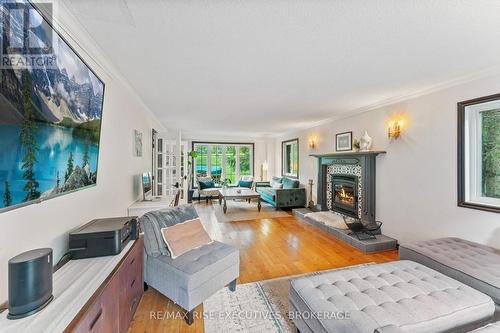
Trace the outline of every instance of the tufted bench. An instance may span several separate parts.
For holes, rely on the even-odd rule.
[[[496,323],[490,324],[483,327],[475,330],[470,333],[496,333],[500,332],[500,322],[498,322]]]
[[[457,238],[443,238],[431,240],[409,243],[400,245],[400,258],[417,262],[434,269],[444,274],[462,282],[492,297],[496,304],[500,304],[500,250],[472,242]]]
[[[423,333],[444,332],[454,329],[475,328],[485,324],[491,319],[495,309],[493,301],[486,295],[427,267],[411,261],[397,261],[388,263],[355,267],[321,273],[292,280],[289,296],[291,316],[299,331],[304,332],[366,333],[379,332],[419,332]]]

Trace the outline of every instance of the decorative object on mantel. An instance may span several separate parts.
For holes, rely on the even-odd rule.
[[[309,189],[309,197],[310,199],[308,203],[308,208],[313,209],[314,209],[314,200],[313,202],[312,197],[313,183],[313,179],[309,179],[308,181]]]
[[[360,140],[356,139],[353,139],[353,145],[354,151],[358,152],[360,149]]]
[[[400,137],[401,133],[401,128],[403,125],[403,121],[401,120],[396,120],[392,122],[391,122],[388,127],[388,138],[391,139],[397,139]]]
[[[134,130],[134,156],[138,157],[142,157],[142,132],[138,131],[139,130]]]
[[[368,134],[366,130],[364,134],[361,138],[360,141],[360,151],[370,151],[372,144],[373,140]]]
[[[351,151],[352,149],[352,131],[348,132],[345,132],[336,134],[336,151]]]

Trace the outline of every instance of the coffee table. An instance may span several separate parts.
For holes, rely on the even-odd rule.
[[[227,211],[227,200],[234,199],[246,199],[249,203],[253,199],[258,199],[258,211],[261,212],[261,198],[260,194],[248,188],[225,188],[227,189],[221,188],[223,189],[219,189],[219,204],[223,204],[223,211],[225,215]]]

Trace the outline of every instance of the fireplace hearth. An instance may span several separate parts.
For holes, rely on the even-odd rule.
[[[350,175],[338,174],[331,175],[332,182],[332,186],[331,205],[332,209],[345,215],[357,218],[358,216],[358,177]]]

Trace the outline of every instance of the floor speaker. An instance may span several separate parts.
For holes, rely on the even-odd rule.
[[[18,255],[9,260],[8,265],[8,298],[9,312],[6,318],[13,319],[17,319],[29,316],[43,309],[53,298],[52,292],[53,290],[53,256],[52,249],[48,248],[42,248],[25,252]]]

